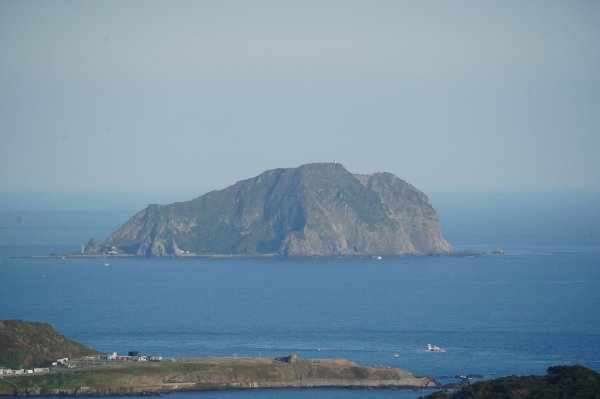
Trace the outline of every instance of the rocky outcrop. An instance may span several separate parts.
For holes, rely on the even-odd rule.
[[[275,360],[276,360],[288,363],[294,363],[298,361],[299,357],[295,354],[291,354],[288,356],[275,358]]]
[[[513,376],[502,377],[485,381],[481,381],[471,385],[467,382],[458,387],[452,386],[447,390],[446,385],[443,386],[444,390],[419,399],[458,399],[471,398],[536,399],[589,398],[600,398],[600,374],[596,371],[580,365],[560,365],[551,367],[547,371],[547,375]]]
[[[453,251],[451,247],[442,237],[440,230],[438,217],[427,196],[413,186],[390,173],[376,173],[371,175],[355,175],[362,184],[379,194],[382,203],[386,205],[393,219],[398,222],[399,228],[403,230],[415,251],[422,253],[431,252],[431,248],[437,248],[439,252],[445,253]]]
[[[94,239],[92,238],[87,244],[84,249],[84,254],[95,255],[102,253],[103,248],[101,244]]]
[[[144,256],[243,255],[251,256],[273,254],[284,256],[339,256],[451,254],[452,248],[442,237],[437,216],[426,195],[411,185],[389,173],[378,173],[371,175],[354,175],[339,164],[305,164],[297,168],[269,170],[256,177],[239,182],[223,190],[211,192],[190,201],[164,205],[151,205],[139,212],[117,231],[110,235],[100,249],[92,245],[86,254],[108,253]]]

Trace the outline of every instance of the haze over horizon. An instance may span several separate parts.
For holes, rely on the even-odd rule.
[[[56,2],[2,1],[0,7],[0,189],[177,189],[203,192],[224,187],[272,168],[298,166],[305,163],[337,160],[353,173],[391,172],[419,188],[571,188],[600,188],[600,49],[600,2],[578,1],[487,2],[297,1],[197,1],[150,1]]]

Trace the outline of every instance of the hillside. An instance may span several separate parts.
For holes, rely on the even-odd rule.
[[[111,234],[103,245],[91,240],[85,250],[86,255],[104,254],[150,256],[235,255],[328,256],[399,255],[445,254],[453,250],[442,237],[437,216],[426,195],[404,181],[389,173],[378,173],[371,175],[354,175],[339,164],[320,163],[303,165],[297,168],[269,170],[256,177],[241,181],[223,190],[213,191],[192,200],[165,205],[150,205],[132,217],[117,231]]]
[[[15,369],[46,366],[57,359],[67,357],[71,358],[99,354],[91,348],[73,341],[57,333],[50,324],[37,322],[29,322],[18,320],[0,320],[0,366]]]
[[[564,398],[575,399],[600,399],[600,374],[584,367],[576,365],[577,366],[560,366],[550,367],[546,376],[510,376],[487,381],[482,381],[463,388],[453,393],[439,392],[423,397],[422,399],[467,399],[472,398],[519,399],[525,398],[532,399],[560,399]]]

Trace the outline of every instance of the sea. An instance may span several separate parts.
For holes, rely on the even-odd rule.
[[[302,358],[344,358],[366,365],[384,365],[406,369],[418,375],[428,375],[443,383],[456,381],[455,375],[473,373],[488,379],[510,375],[544,374],[551,365],[580,364],[600,372],[600,190],[477,190],[432,190],[427,193],[439,215],[444,237],[459,251],[481,251],[481,256],[440,257],[328,258],[293,259],[271,258],[221,258],[153,259],[139,258],[83,259],[37,258],[55,252],[76,251],[92,237],[100,241],[148,203],[167,203],[194,197],[184,192],[129,192],[27,190],[0,192],[0,318],[50,322],[58,332],[101,351],[124,353],[131,351],[166,357],[213,356],[282,356],[295,353]],[[432,391],[340,389],[264,389],[170,394],[169,398],[416,398]],[[446,349],[443,353],[427,352],[427,343]],[[492,254],[494,248],[503,248],[504,255]]]

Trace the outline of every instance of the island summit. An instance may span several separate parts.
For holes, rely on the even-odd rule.
[[[225,255],[302,257],[307,256],[384,256],[450,254],[453,248],[442,237],[437,215],[426,195],[408,183],[389,173],[376,173],[369,175],[352,174],[339,163],[315,163],[292,168],[270,170],[221,190],[213,191],[189,201],[163,205],[150,205],[130,218],[120,229],[110,235],[102,245],[92,238],[80,255],[127,256],[221,256]]]

